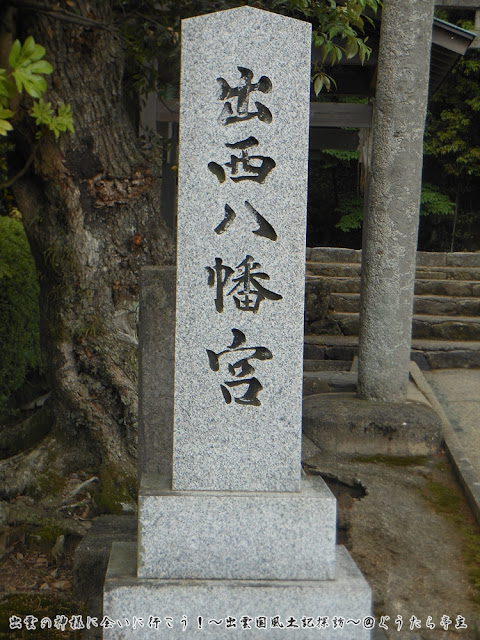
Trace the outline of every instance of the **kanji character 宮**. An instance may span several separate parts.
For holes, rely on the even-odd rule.
[[[268,123],[272,122],[272,115],[270,111],[266,106],[259,102],[254,102],[258,111],[249,111],[249,97],[251,92],[258,91],[265,93],[269,93],[272,87],[272,83],[268,77],[262,76],[257,83],[252,83],[253,73],[250,69],[243,67],[237,67],[241,74],[241,79],[237,87],[230,87],[229,83],[223,78],[217,78],[220,88],[220,92],[219,99],[226,101],[218,120],[223,126],[257,117],[260,121]],[[233,98],[237,98],[234,111],[234,109],[229,101]]]
[[[239,352],[246,352],[248,355],[228,365],[228,373],[236,378],[234,381],[226,381],[220,385],[225,402],[229,405],[232,401],[232,396],[229,389],[244,385],[249,385],[243,396],[234,398],[236,403],[244,405],[260,406],[260,402],[257,397],[259,392],[263,389],[263,386],[256,377],[246,378],[245,376],[255,372],[254,367],[250,364],[249,360],[269,360],[274,357],[268,348],[260,346],[258,347],[241,347],[246,341],[246,337],[244,333],[237,329],[232,329],[232,333],[234,337],[232,344],[225,350],[217,354],[207,348],[207,353],[211,370],[217,372],[220,368],[220,360],[223,356],[235,354],[235,358]]]

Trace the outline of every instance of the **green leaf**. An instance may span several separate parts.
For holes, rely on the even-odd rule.
[[[358,51],[359,47],[357,40],[353,38],[349,38],[347,44],[345,48],[345,54],[347,59],[351,59],[351,58],[355,57]]]
[[[6,119],[7,118],[11,118],[14,114],[14,112],[12,110],[1,107],[0,108],[0,118]]]
[[[5,136],[7,135],[9,131],[13,130],[13,126],[11,124],[8,120],[2,119],[0,116],[0,134],[1,136]]]
[[[22,46],[19,40],[15,41],[11,49],[9,59],[9,63],[13,70],[12,74],[15,81],[16,88],[18,92],[26,91],[31,97],[38,98],[47,90],[47,85],[45,80],[41,75],[51,74],[53,70],[52,65],[47,61],[42,59],[45,54],[45,47],[35,43],[34,37],[29,36]],[[0,84],[4,87],[0,95],[5,95],[6,90],[11,92],[11,88],[5,88],[6,75]]]
[[[20,42],[17,38],[12,46],[9,56],[9,64],[12,69],[16,68],[17,67],[22,47]]]
[[[6,74],[6,70],[0,68],[0,104],[4,104],[6,106],[8,102],[16,93],[14,84],[7,79]]]
[[[25,41],[22,47],[22,52],[21,50],[20,58],[21,62],[28,60],[34,54],[35,50],[35,41],[33,36],[28,36]]]
[[[62,103],[58,109],[58,115],[53,117],[50,122],[48,126],[53,132],[56,138],[58,138],[61,132],[69,131],[74,134],[73,116],[70,105]]]
[[[324,83],[324,75],[320,75],[315,78],[314,83],[314,89],[315,95],[318,95],[321,91],[323,87]]]
[[[44,60],[40,60],[34,62],[28,66],[29,72],[37,74],[51,74],[53,71],[53,67],[48,61]]]
[[[21,67],[12,72],[15,80],[17,89],[20,93],[24,89],[32,98],[39,98],[44,94],[47,89],[47,85],[46,81],[42,76],[36,75],[30,72],[28,67]]]
[[[41,99],[37,102],[35,102],[32,108],[31,115],[35,120],[37,126],[42,125],[50,125],[54,113],[50,102],[46,103]]]

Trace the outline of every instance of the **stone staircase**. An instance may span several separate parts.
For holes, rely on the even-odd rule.
[[[423,370],[430,369],[464,367],[480,367],[480,253],[432,253],[418,252],[415,289],[414,314],[412,328],[412,358]],[[330,248],[307,248],[306,285],[305,372],[328,369],[347,370],[358,350],[361,260],[361,250]]]

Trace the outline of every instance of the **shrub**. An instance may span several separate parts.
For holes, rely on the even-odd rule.
[[[30,370],[37,368],[40,364],[39,327],[39,289],[34,262],[21,220],[10,217],[0,216],[0,407],[10,394],[21,386]]]

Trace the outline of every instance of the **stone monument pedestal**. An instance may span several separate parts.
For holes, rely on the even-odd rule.
[[[288,630],[288,637],[298,637],[321,630],[322,637],[343,640],[368,640],[371,632],[371,597],[370,588],[344,547],[335,545],[336,517],[336,500],[320,477],[303,477],[300,492],[171,491],[171,479],[147,473],[142,479],[139,502],[139,543],[115,543],[112,548],[104,589],[104,615],[112,620],[113,627],[104,629],[104,639],[165,637],[178,638],[225,638],[235,631],[243,631],[251,637],[283,638]]]
[[[236,631],[245,633],[247,637],[257,637],[273,639],[288,637],[314,637],[316,632],[326,639],[347,640],[368,640],[372,632],[363,625],[371,610],[371,598],[369,586],[344,547],[339,546],[336,551],[335,576],[333,580],[194,580],[137,578],[136,547],[131,543],[113,543],[105,584],[104,601],[104,614],[116,622],[114,628],[104,628],[104,639],[158,638],[227,638]],[[140,618],[144,626],[138,624]],[[118,626],[117,619],[123,627]]]

